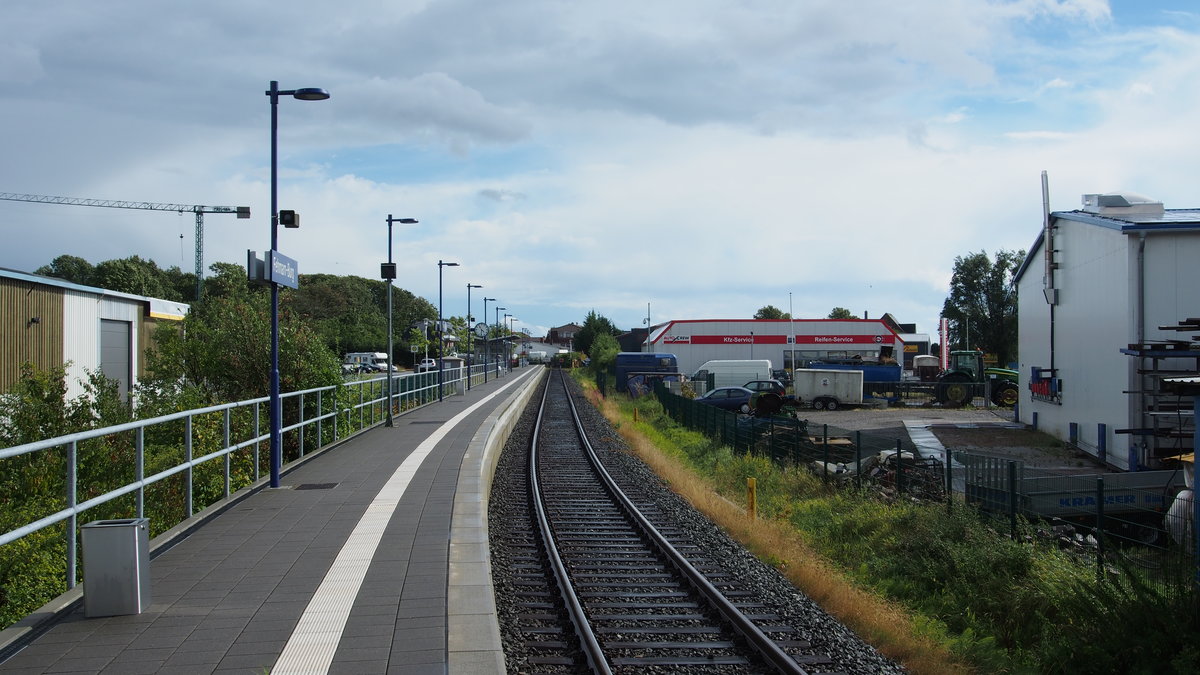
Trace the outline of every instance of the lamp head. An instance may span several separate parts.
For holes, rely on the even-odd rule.
[[[303,88],[295,90],[293,97],[299,100],[309,101],[324,100],[330,98],[330,94],[326,90],[319,88]]]

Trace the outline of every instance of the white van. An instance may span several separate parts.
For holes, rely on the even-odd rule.
[[[770,360],[762,359],[760,360],[710,360],[701,365],[690,378],[693,381],[707,382],[709,375],[713,377],[712,387],[733,386],[742,386],[749,381],[771,379],[772,364]]]

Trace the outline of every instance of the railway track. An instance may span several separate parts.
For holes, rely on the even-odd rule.
[[[583,425],[563,375],[550,372],[529,436],[528,452],[523,461],[508,460],[504,489],[493,488],[493,498],[508,502],[503,523],[491,522],[492,535],[505,537],[504,576],[511,593],[509,625],[515,627],[507,640],[510,672],[548,672],[641,673],[647,672],[778,673],[838,672],[828,655],[814,652],[803,627],[791,626],[698,544],[636,484],[605,468]]]

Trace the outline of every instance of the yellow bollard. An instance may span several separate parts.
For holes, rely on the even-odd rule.
[[[747,480],[747,511],[749,516],[752,520],[756,519],[757,511],[756,478],[750,476]]]

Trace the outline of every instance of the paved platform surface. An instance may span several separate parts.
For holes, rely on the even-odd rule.
[[[280,489],[264,489],[237,501],[151,561],[151,606],[139,614],[86,619],[81,602],[66,609],[52,627],[0,665],[2,673],[259,673],[407,673],[504,673],[490,579],[486,533],[486,496],[496,456],[542,369],[530,367],[472,387],[469,392],[395,418],[394,427],[376,427],[284,474]]]

